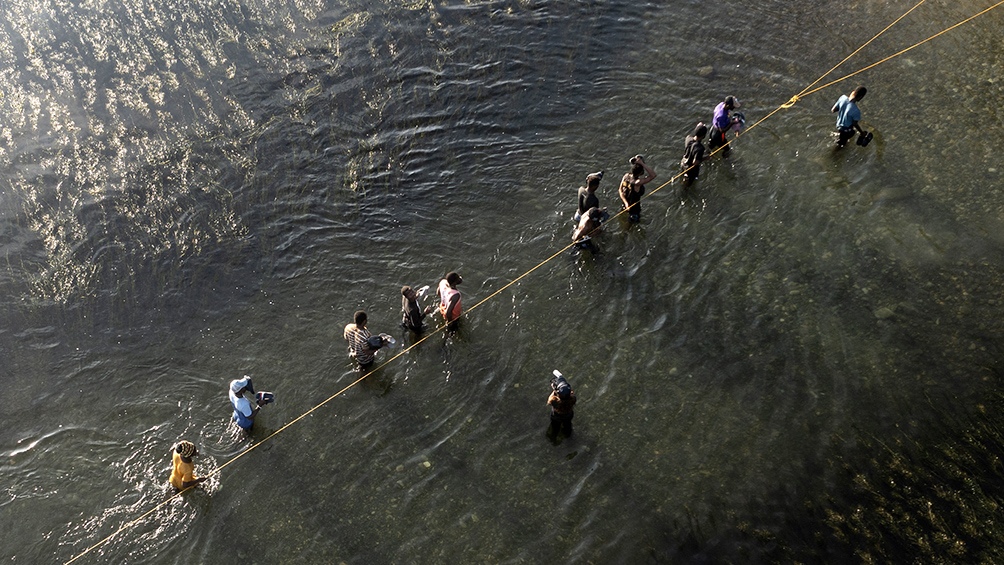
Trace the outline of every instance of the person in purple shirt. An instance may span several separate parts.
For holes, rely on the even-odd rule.
[[[726,134],[732,126],[734,121],[729,112],[740,107],[740,101],[731,95],[725,98],[723,102],[719,103],[715,108],[710,132],[708,150],[713,152],[718,148],[724,146],[723,152],[723,157],[727,156],[731,146],[726,145]]]

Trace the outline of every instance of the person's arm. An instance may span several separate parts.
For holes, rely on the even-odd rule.
[[[560,402],[560,397],[555,393],[557,392],[552,392],[549,397],[547,401],[547,406],[549,406],[553,407],[556,403]]]
[[[194,465],[189,464],[182,478],[182,489],[185,489],[203,482],[208,479],[205,477],[196,477],[194,474]]]
[[[356,356],[358,347],[357,344],[356,334],[354,330],[347,326],[343,334],[343,337],[349,346],[349,350],[350,356],[354,358]]]
[[[627,192],[630,188],[627,184],[626,186],[623,180],[618,190],[620,198],[625,208],[628,208],[630,205],[627,198]]]
[[[833,106],[831,109],[831,113],[836,113],[839,109],[840,100],[838,98],[838,100]]]
[[[354,338],[356,345],[362,353],[373,354],[379,349],[373,349],[370,347],[368,339],[372,334],[367,330],[357,328]]]
[[[860,133],[864,133],[864,129],[860,126],[858,121],[854,121],[851,127]]]
[[[643,160],[640,161],[647,175],[645,178],[639,179],[635,182],[636,184],[643,185],[648,183],[656,178],[656,174],[653,169],[646,164]]]
[[[253,403],[247,400],[241,393],[241,395],[243,402],[240,402],[240,405],[236,407],[240,414],[249,421],[252,423],[260,408],[257,404],[257,402]]]
[[[183,481],[182,485],[183,489],[191,487],[206,481],[209,478],[205,477],[196,477],[192,476],[193,480],[187,481]]]
[[[417,299],[415,301],[411,301],[404,297],[402,305],[403,319],[405,324],[407,325],[416,327],[421,324],[425,314],[419,305]]]
[[[454,293],[451,297],[446,309],[445,316],[447,322],[451,322],[456,319],[451,317],[454,311],[455,305],[459,302],[460,298],[459,293]]]
[[[417,324],[415,325],[421,324],[425,317],[434,310],[434,305],[428,305],[422,308],[418,298],[413,302],[413,308],[409,304],[409,318],[413,320]],[[415,315],[411,316],[410,311],[414,311]]]
[[[579,224],[573,233],[572,238],[572,242],[577,242],[582,236],[586,235],[586,231],[589,221],[588,212],[587,210],[587,215],[583,215],[580,220]]]

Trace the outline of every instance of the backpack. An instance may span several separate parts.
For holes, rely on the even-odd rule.
[[[698,163],[698,155],[703,156],[703,146],[697,138],[688,136],[684,155],[681,160],[681,168],[686,169],[690,168]]]

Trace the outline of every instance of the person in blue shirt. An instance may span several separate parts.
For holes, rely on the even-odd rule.
[[[867,89],[863,86],[859,86],[852,91],[850,95],[842,95],[832,107],[831,112],[838,114],[836,124],[838,140],[837,145],[838,149],[844,147],[849,140],[854,137],[856,131],[863,134],[864,130],[860,127],[859,122],[861,119],[861,112],[857,105],[867,93]]]
[[[231,381],[229,387],[229,398],[233,408],[233,419],[243,430],[250,430],[253,425],[255,417],[262,406],[274,401],[274,394],[269,392],[255,392],[250,376],[245,375],[241,378]],[[249,391],[255,398],[255,405],[244,395]]]

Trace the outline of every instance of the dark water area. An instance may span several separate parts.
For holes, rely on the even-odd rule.
[[[66,562],[128,524],[77,563],[408,563],[485,562],[640,563],[999,562],[1004,540],[997,516],[1001,504],[1004,205],[998,149],[1004,143],[999,10],[774,114],[735,141],[728,161],[715,156],[690,188],[673,182],[687,133],[726,95],[736,95],[752,126],[914,5],[909,2],[501,2],[189,1],[54,2],[8,0],[0,5],[0,465],[0,560],[12,563]],[[340,332],[358,308],[399,342],[379,362],[418,341],[398,326],[401,285],[434,285],[451,269],[460,272],[467,315],[454,335],[437,333],[334,398],[357,378]],[[615,217],[596,238],[596,252],[559,251],[570,242],[576,190],[592,170],[604,169],[600,203],[617,210],[616,184],[638,152],[656,169],[639,225]],[[823,81],[844,76],[993,5],[989,0],[928,1]],[[861,124],[876,135],[870,146],[834,149],[832,102],[858,84],[868,85]],[[245,373],[276,396],[247,436],[232,425],[226,384]],[[567,374],[579,398],[572,438],[547,440],[549,378],[553,368]],[[213,478],[169,503],[170,448],[181,438],[198,444],[197,472]]]

